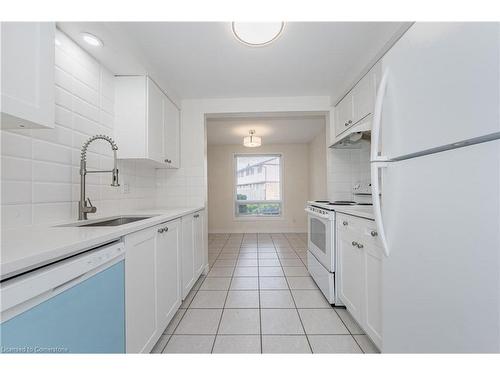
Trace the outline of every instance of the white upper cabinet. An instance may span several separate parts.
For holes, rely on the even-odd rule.
[[[55,22],[38,23],[34,22],[1,22],[1,128],[53,128],[55,115],[54,87],[55,57]]]
[[[180,168],[180,112],[174,104],[169,99],[165,97],[163,101],[163,119],[165,132],[164,137],[164,155],[167,166],[171,168]]]
[[[349,92],[335,107],[335,114],[333,123],[330,124],[331,134],[331,143],[335,143],[335,138],[353,126],[365,120],[371,120],[371,114],[373,113],[377,83],[380,78],[379,75],[380,64],[376,64]]]
[[[118,154],[119,159],[129,159],[142,160],[159,168],[178,168],[180,164],[179,160],[180,138],[179,123],[180,111],[170,100],[156,83],[149,76],[117,76],[115,82],[115,135],[119,149]]]

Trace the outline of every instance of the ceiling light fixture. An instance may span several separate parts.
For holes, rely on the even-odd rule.
[[[103,45],[103,41],[94,35],[87,32],[82,32],[84,33],[81,33],[83,40],[88,44],[95,47],[102,47]]]
[[[255,134],[255,130],[250,130],[249,133],[250,134],[249,136],[245,136],[243,140],[243,145],[246,147],[258,147],[262,145],[261,137],[253,135]]]
[[[264,46],[270,44],[282,34],[285,23],[283,22],[232,22],[232,31],[237,40],[246,45],[251,46]]]

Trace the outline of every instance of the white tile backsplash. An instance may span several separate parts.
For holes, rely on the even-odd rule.
[[[363,142],[360,149],[327,149],[327,174],[328,200],[353,200],[352,187],[356,182],[370,181],[370,146],[369,142]]]
[[[55,64],[56,100],[54,129],[1,130],[1,191],[2,227],[9,228],[71,220],[77,218],[77,204],[79,197],[79,163],[81,146],[91,136],[97,134],[113,135],[114,89],[114,78],[112,74],[65,35],[58,31],[56,36],[60,43],[56,48]],[[155,203],[157,186],[168,186],[160,173],[160,182],[156,182],[156,172],[153,168],[140,165],[133,161],[119,161],[120,183],[129,185],[130,193],[124,194],[122,188],[111,188],[111,175],[87,175],[87,193],[100,214],[116,214],[127,210],[153,207]],[[113,162],[111,150],[108,143],[97,141],[88,149],[88,169],[110,169]],[[176,201],[175,207],[183,204],[182,200],[175,196],[161,203]],[[189,195],[184,189],[183,196]]]

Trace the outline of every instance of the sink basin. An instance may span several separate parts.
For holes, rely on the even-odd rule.
[[[115,217],[102,219],[89,222],[81,221],[76,223],[61,225],[61,227],[103,227],[118,226],[128,224],[134,222],[151,218],[152,216],[118,216],[120,217]]]

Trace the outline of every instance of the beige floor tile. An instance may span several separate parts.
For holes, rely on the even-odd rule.
[[[258,267],[236,267],[233,275],[235,277],[257,277],[258,275]]]
[[[321,291],[317,290],[292,290],[293,297],[295,301],[297,308],[327,308],[332,309],[331,305],[330,305],[323,295]]]
[[[351,335],[307,335],[312,348],[313,353],[363,353],[357,343]]]
[[[226,336],[222,335],[218,335],[216,338],[215,344],[213,349],[213,353],[236,353],[234,354],[243,353],[261,353],[260,335],[230,335]]]
[[[277,353],[275,354],[284,353],[311,353],[311,351],[307,339],[305,335],[298,335],[294,336],[290,335],[279,336],[273,335],[262,336],[262,353]]]
[[[298,309],[303,324],[307,334],[350,334],[341,320],[333,309]]]
[[[259,276],[269,277],[280,276],[285,276],[281,267],[260,267],[259,272]]]
[[[225,308],[259,308],[259,290],[232,290],[228,292]]]
[[[261,308],[295,308],[294,302],[291,294],[289,290],[260,290],[260,298]]]
[[[185,314],[174,332],[176,334],[189,334],[208,335],[216,333],[220,318],[222,313],[222,309],[189,309]]]
[[[180,307],[180,308],[185,309],[187,309],[192,301],[197,291],[198,290],[191,290],[186,297],[182,303]]]
[[[313,290],[318,289],[318,288],[314,281],[311,277],[287,277],[288,282],[290,286],[290,289],[302,289]]]
[[[162,353],[211,353],[211,352],[215,338],[215,336],[211,335],[173,335]]]
[[[194,308],[223,308],[226,299],[227,291],[203,290],[199,290],[192,302],[189,309]]]
[[[256,253],[243,253],[239,255],[238,260],[252,259],[256,259],[258,258],[258,254]]]
[[[258,265],[258,260],[256,259],[242,259],[237,262],[237,267],[257,267]]]
[[[236,264],[236,259],[228,259],[230,260],[223,259],[219,259],[221,260],[217,260],[214,264],[214,268],[219,267],[228,267],[235,266]]]
[[[260,287],[260,289],[288,289],[288,285],[285,277],[259,277]]]
[[[299,259],[298,258],[296,259],[282,259],[280,260],[283,267],[297,267],[304,266],[303,262]]]
[[[234,267],[217,267],[215,268],[211,268],[207,276],[207,278],[220,277],[231,277],[233,273],[234,269]]]
[[[278,258],[275,252],[262,252],[264,253],[259,253],[258,256],[259,259],[270,259],[277,260]]]
[[[200,290],[228,290],[231,282],[231,278],[227,277],[207,277],[202,285],[201,284]]]
[[[232,290],[258,290],[259,287],[258,282],[258,277],[234,277],[232,280],[230,288]]]
[[[259,267],[268,267],[266,266],[274,267],[281,266],[281,265],[278,259],[259,259],[258,263]]]
[[[360,327],[354,319],[347,310],[346,308],[335,308],[335,310],[338,314],[343,322],[347,327],[347,328],[351,334],[363,334],[365,333]]]
[[[218,333],[221,334],[239,334],[243,335],[250,334],[260,334],[260,324],[259,309],[225,309],[222,316]]]
[[[296,309],[261,309],[262,329],[262,334],[305,334]]]
[[[283,270],[286,276],[290,276],[291,277],[296,276],[294,277],[299,277],[303,276],[304,277],[309,276],[309,273],[306,267],[302,266],[298,267],[291,267],[285,266],[284,265]]]

